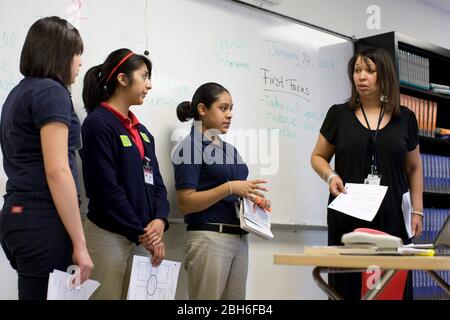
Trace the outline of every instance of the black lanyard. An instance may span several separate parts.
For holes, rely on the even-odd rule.
[[[376,152],[376,145],[379,128],[381,123],[384,116],[384,112],[385,110],[383,106],[382,106],[380,111],[380,115],[378,120],[377,127],[374,134],[371,138],[372,145],[371,149],[371,166],[370,164],[371,170],[371,174],[374,175],[378,175],[377,157]],[[368,128],[371,131],[370,125],[363,107],[361,103],[361,110],[362,112]]]
[[[151,161],[151,159],[146,156],[144,156],[144,167],[151,167],[150,163]]]

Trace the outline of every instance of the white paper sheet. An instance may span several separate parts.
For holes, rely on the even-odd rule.
[[[78,287],[73,289],[69,287],[69,279],[72,275],[72,274],[55,269],[51,274],[50,272],[48,287],[47,296],[47,300],[88,300],[94,292],[101,284],[97,281],[88,279],[82,284]]]
[[[258,206],[254,204],[250,199],[244,198],[241,205],[241,209],[239,213],[240,223],[240,227],[245,230],[265,239],[271,239],[275,237],[271,231],[270,215],[264,210]]]
[[[157,267],[153,267],[151,263],[151,257],[147,257],[134,255],[127,298],[129,300],[174,300],[176,291],[179,272],[181,263],[173,261],[165,260]]]
[[[384,198],[388,187],[379,185],[363,184],[347,183],[345,186],[347,193],[346,194],[342,193],[333,200],[328,207],[351,216],[368,221],[372,221],[376,214]]]
[[[412,220],[412,211],[413,211],[412,207],[412,203],[410,193],[408,190],[407,192],[403,194],[402,201],[402,208],[405,226],[408,235],[408,239],[414,236],[414,232],[413,234],[411,224],[412,223],[411,218]]]

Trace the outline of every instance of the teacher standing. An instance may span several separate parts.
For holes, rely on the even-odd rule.
[[[328,208],[327,222],[328,226],[328,245],[341,245],[341,236],[360,227],[377,229],[402,238],[404,242],[409,242],[406,230],[401,206],[403,193],[411,191],[413,210],[411,226],[416,237],[420,236],[422,229],[423,204],[422,199],[423,184],[422,167],[418,142],[418,126],[414,113],[405,107],[399,105],[399,87],[393,63],[383,50],[376,48],[367,48],[355,54],[348,63],[348,74],[352,88],[352,95],[347,103],[332,106],[328,111],[310,160],[314,169],[328,184],[330,192],[329,203],[344,190],[344,183],[367,183],[388,186],[386,195],[373,221],[367,222]],[[330,276],[330,282],[344,299],[359,299],[361,295],[361,274],[339,274]],[[335,171],[331,168],[329,162],[335,155]]]

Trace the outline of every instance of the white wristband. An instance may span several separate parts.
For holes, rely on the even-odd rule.
[[[422,218],[424,214],[422,213],[424,212],[417,211],[413,211],[412,214],[416,214],[422,216]]]
[[[326,180],[326,176],[331,173],[335,171],[332,169],[328,169],[330,170],[326,170],[323,175],[322,178],[325,182]]]
[[[333,172],[328,176],[326,181],[328,185],[329,185],[332,179],[333,178],[339,175],[335,172]]]

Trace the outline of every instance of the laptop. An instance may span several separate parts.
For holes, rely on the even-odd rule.
[[[418,248],[426,248],[435,249],[436,255],[450,255],[450,215],[448,215],[437,236],[432,244],[412,244],[406,245],[407,247]]]

